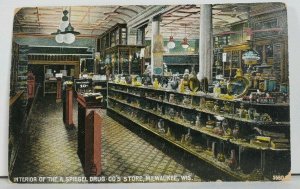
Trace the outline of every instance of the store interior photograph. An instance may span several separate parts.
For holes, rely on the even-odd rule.
[[[38,177],[47,177],[43,182],[68,182],[72,183],[93,182],[112,183],[230,181],[264,181],[285,180],[290,174],[291,167],[290,156],[290,123],[287,12],[284,3],[256,3],[251,4],[151,5],[31,7],[20,8],[15,11],[11,51],[10,97],[9,106],[9,177],[12,182],[42,182]],[[59,176],[63,180],[54,180]]]

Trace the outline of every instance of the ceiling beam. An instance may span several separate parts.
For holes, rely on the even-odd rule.
[[[90,8],[89,6],[88,11],[86,11],[86,12],[80,21],[81,22],[83,22],[87,15],[91,16],[90,15]]]
[[[192,13],[189,14],[180,18],[174,20],[170,22],[163,25],[161,26],[165,26],[175,22],[181,20],[190,16],[196,14],[200,13],[200,9],[199,11]]]
[[[121,6],[117,6],[111,11],[109,12],[115,13],[115,11],[117,11],[120,7]],[[111,15],[108,14],[103,20],[107,20]]]
[[[114,11],[120,15],[123,15],[129,18],[129,19],[133,17],[133,16],[130,15],[123,12],[118,11]]]
[[[122,6],[123,7],[118,8],[121,10],[127,10],[133,12],[134,14],[138,14],[138,12],[130,8]]]
[[[117,16],[111,16],[107,19],[111,19],[108,21],[112,20],[120,20],[123,22],[121,23],[126,23],[126,20],[123,19]],[[119,23],[118,21],[116,22]]]

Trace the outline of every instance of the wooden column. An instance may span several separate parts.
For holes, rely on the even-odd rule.
[[[212,8],[211,4],[202,4],[200,8],[200,28],[199,49],[199,72],[198,79],[202,79],[206,77],[210,83],[212,80],[212,75],[213,55],[213,50],[212,29]]]
[[[66,118],[65,122],[66,126],[72,128],[74,127],[73,118],[73,90],[72,85],[67,85],[66,88],[66,115],[65,120]]]
[[[61,102],[62,96],[62,79],[61,78],[57,78],[57,95],[56,100],[57,104],[59,102]]]

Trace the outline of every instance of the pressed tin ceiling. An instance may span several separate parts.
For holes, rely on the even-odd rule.
[[[90,36],[94,37],[101,34],[117,23],[126,23],[137,15],[141,15],[154,6],[136,5],[130,5],[126,6],[88,6],[56,7],[28,7],[20,9],[15,15],[14,26],[14,35],[49,35],[57,30],[59,24],[61,19],[63,10],[68,10],[71,14],[70,19],[72,26],[79,32],[81,37]],[[181,38],[185,37],[185,26],[187,35],[190,39],[199,37],[200,13],[200,5],[170,5],[168,10],[167,8],[165,12],[162,12],[161,31],[162,35],[166,38],[173,34],[175,38]],[[263,4],[221,4],[213,5],[213,23],[214,33],[218,33],[228,31],[231,24],[246,22],[249,18],[249,14],[252,15],[262,14],[271,10],[284,9],[283,5],[278,3],[265,3]],[[149,37],[151,33],[151,21],[149,21],[146,31],[146,37]]]
[[[79,7],[75,6],[70,7],[39,7],[21,8],[15,16],[15,22],[14,33],[25,34],[49,34],[56,31],[61,20],[63,10],[68,10],[71,15],[69,19],[70,19],[72,26],[84,36],[91,36],[98,35],[104,32],[111,27],[117,23],[126,23],[130,19],[139,13],[146,9],[146,6],[81,6]]]

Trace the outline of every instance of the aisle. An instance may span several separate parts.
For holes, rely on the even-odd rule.
[[[39,98],[32,110],[31,116],[29,119],[29,131],[25,147],[21,152],[20,158],[16,161],[16,168],[13,174],[14,177],[55,176],[84,176],[82,167],[77,154],[77,128],[71,130],[67,130],[64,125],[62,119],[62,108],[61,104],[57,104],[53,96],[49,96],[45,98]],[[126,176],[135,175],[188,175],[194,177],[194,180],[200,181],[199,177],[195,176],[188,170],[158,149],[144,140],[109,117],[105,115],[104,119],[102,140],[103,148],[102,160],[103,170],[103,175],[107,176],[114,175]],[[74,100],[74,122],[77,126],[77,104]]]

